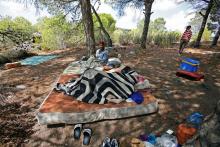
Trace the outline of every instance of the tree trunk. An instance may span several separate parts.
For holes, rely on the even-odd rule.
[[[91,5],[90,0],[80,0],[80,2],[82,17],[83,23],[86,37],[86,41],[88,52],[89,57],[90,55],[95,54],[95,40],[94,33],[93,22],[91,10]]]
[[[194,45],[194,47],[199,47],[200,45],[201,40],[203,33],[204,32],[208,17],[211,11],[213,5],[213,1],[215,0],[210,0],[209,4],[208,5],[207,9],[205,13],[206,14],[201,16],[203,16],[203,20],[201,25],[200,30],[197,37],[196,41]]]
[[[214,37],[212,42],[212,46],[216,46],[220,35],[220,26],[219,26],[217,31]]]
[[[145,0],[144,2],[145,8],[144,12],[145,16],[144,22],[144,26],[141,39],[141,46],[142,48],[146,48],[146,44],[147,40],[148,31],[150,20],[151,15],[152,13],[151,11],[153,2],[155,1],[153,0]]]
[[[93,6],[91,6],[94,13],[99,23],[101,29],[104,34],[107,41],[107,45],[108,47],[112,47],[112,42],[111,38],[109,34],[106,30],[98,14]]]

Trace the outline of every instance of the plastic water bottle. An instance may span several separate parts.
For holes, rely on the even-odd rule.
[[[121,54],[118,54],[118,58],[120,59],[121,58]]]

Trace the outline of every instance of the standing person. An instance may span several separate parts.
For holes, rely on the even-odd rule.
[[[105,44],[102,40],[100,43],[100,50],[99,48],[96,52],[96,58],[103,63],[107,63],[108,59],[108,52],[109,51],[105,50]]]
[[[186,27],[186,29],[183,34],[180,41],[179,54],[182,54],[183,51],[186,46],[190,40],[192,36],[191,26],[190,25]]]

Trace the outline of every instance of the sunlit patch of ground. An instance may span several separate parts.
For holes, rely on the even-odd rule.
[[[200,54],[206,55],[207,54],[220,54],[220,51],[204,50],[196,48],[189,48],[185,49],[186,54],[187,53]]]

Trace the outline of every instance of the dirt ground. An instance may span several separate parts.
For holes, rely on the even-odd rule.
[[[101,145],[103,139],[107,136],[118,139],[123,147],[130,147],[127,143],[131,137],[137,137],[142,134],[154,133],[159,134],[164,132],[168,129],[175,129],[178,124],[184,121],[187,116],[193,112],[200,112],[206,116],[212,112],[216,103],[220,98],[220,53],[214,53],[210,51],[220,51],[220,49],[213,50],[208,48],[204,49],[190,49],[182,56],[198,58],[201,62],[200,71],[206,76],[204,81],[192,81],[177,77],[175,74],[179,64],[178,60],[179,56],[175,48],[165,49],[154,48],[145,50],[139,50],[134,47],[124,48],[117,51],[122,55],[122,61],[127,65],[131,67],[141,74],[147,77],[150,82],[157,87],[153,90],[153,95],[159,100],[159,111],[153,114],[123,119],[103,121],[83,125],[92,129],[93,133],[90,147],[97,147]],[[78,147],[82,146],[82,140],[76,141],[72,136],[74,126],[70,125],[52,128],[38,124],[35,115],[40,105],[52,89],[58,77],[70,62],[77,60],[86,53],[87,50],[80,48],[61,51],[55,51],[54,54],[59,54],[58,58],[49,61],[35,66],[25,66],[7,70],[0,69],[0,145],[29,146],[37,147],[40,146],[53,146]]]

